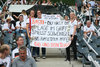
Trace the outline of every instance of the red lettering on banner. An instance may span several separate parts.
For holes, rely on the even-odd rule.
[[[65,48],[69,46],[71,42],[65,43],[60,43],[62,42],[58,43],[45,43],[47,42],[42,43],[38,42],[34,42],[34,46],[39,47],[45,47],[58,48]]]
[[[39,42],[34,42],[34,46],[41,47],[41,43]]]
[[[63,43],[60,43],[60,47],[64,47]]]
[[[51,43],[51,47],[59,47],[59,43]]]
[[[45,47],[50,47],[49,43],[43,43],[42,46]]]
[[[44,24],[44,20],[32,20],[32,24]]]

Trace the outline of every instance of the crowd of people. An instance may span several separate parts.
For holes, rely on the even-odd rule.
[[[7,0],[6,4],[7,2],[8,6],[9,4],[14,5],[36,5],[34,4],[43,5],[52,5],[52,2],[49,0],[45,1],[47,0],[38,0],[40,1],[36,0],[14,0],[10,1],[12,0]],[[38,2],[38,3],[37,4],[37,2]]]
[[[31,10],[28,16],[25,10],[24,10],[18,15],[20,16],[13,15],[12,16],[8,10],[8,7],[7,5],[27,5],[33,4],[44,5],[53,5],[51,1],[49,0],[47,0],[47,2],[44,0],[41,2],[42,1],[38,1],[38,4],[36,0],[31,1],[21,0],[15,1],[17,0],[10,1],[12,0],[7,0],[6,4],[3,8],[1,12],[0,13],[0,26],[2,34],[2,36],[0,38],[0,66],[11,67],[9,66],[16,67],[36,67],[36,65],[35,61],[38,61],[37,58],[40,58],[40,47],[36,47],[30,46],[31,32],[31,24],[33,19],[42,19],[42,12],[40,10],[34,11],[36,10]],[[83,34],[85,39],[86,38],[92,33],[92,34],[97,37],[98,35],[96,31],[95,30],[94,26],[100,26],[100,3],[95,3],[95,1],[91,0],[92,1],[87,0],[81,1],[83,0],[77,0],[76,3],[77,8],[76,10],[80,12],[81,14],[82,10],[86,17],[86,21],[85,26],[83,26],[84,25],[81,20],[74,12],[70,12],[70,15],[65,15],[64,19],[70,26],[71,45],[67,48],[66,49],[66,60],[64,61],[70,61],[70,48],[72,47],[74,54],[74,60],[77,60],[77,48],[76,44],[77,38],[77,29],[81,29],[82,26],[84,27],[83,30],[84,32]],[[46,59],[46,48],[43,47],[42,50],[42,58],[45,59]],[[16,42],[15,48],[13,49],[12,43],[13,45],[13,40],[17,41]],[[95,7],[99,8],[95,10]],[[34,16],[37,15],[37,17]],[[17,21],[14,20],[17,19]],[[82,8],[83,6],[83,10]]]

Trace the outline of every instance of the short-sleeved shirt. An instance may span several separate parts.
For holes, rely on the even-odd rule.
[[[27,56],[26,60],[24,62],[19,58],[21,57],[18,57],[15,59],[14,60],[13,64],[12,62],[12,67],[37,67],[36,64],[35,60],[31,57]]]
[[[71,36],[74,32],[74,26],[77,26],[77,21],[75,19],[72,23],[71,21],[69,22],[70,28],[70,34]]]
[[[24,22],[27,22],[28,16],[27,15],[23,15]]]
[[[0,65],[3,65],[5,67],[10,67],[11,65],[11,60],[10,56],[5,57],[7,58],[1,59],[0,57]]]
[[[93,1],[88,2],[92,5],[90,6],[95,6],[95,2]]]
[[[12,59],[13,59],[19,56],[19,50],[20,49],[16,48],[12,51]],[[31,56],[31,53],[29,49],[27,47],[27,55],[30,56]]]
[[[93,31],[95,31],[94,27],[91,25],[90,27],[84,26],[84,32]],[[88,34],[89,34],[89,33],[88,32]]]
[[[92,7],[89,7],[89,10],[86,9],[86,11],[85,15],[88,16],[90,15],[91,17],[92,13],[92,9],[91,11]]]
[[[29,21],[30,18],[28,18],[26,24],[30,23],[30,19]],[[32,21],[32,20],[35,18],[31,18],[31,23]]]
[[[26,22],[24,20],[23,22],[17,21],[16,23],[16,27],[19,27],[26,28]]]
[[[7,24],[9,23],[5,23],[2,28],[2,30],[6,29],[10,29],[9,25]],[[11,29],[15,29],[14,25],[12,23],[11,28]]]

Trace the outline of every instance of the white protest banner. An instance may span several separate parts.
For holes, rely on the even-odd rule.
[[[61,17],[60,14],[49,14],[51,15],[46,14],[42,14],[42,19],[51,20],[60,20]]]
[[[33,22],[32,23],[31,26],[32,24],[31,35],[31,46],[39,47],[54,48],[65,48],[69,46],[71,42],[70,39],[69,32],[70,28],[68,24],[67,24],[63,21],[59,20],[61,21],[44,20],[42,19],[35,19],[31,21]]]

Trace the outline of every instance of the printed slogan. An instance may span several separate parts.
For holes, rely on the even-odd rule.
[[[33,21],[32,19],[32,24],[30,25],[32,25],[31,29],[32,27],[31,32],[31,46],[39,47],[54,48],[65,48],[69,46],[71,41],[70,42],[70,37],[69,32],[70,28],[68,24],[67,22],[66,24],[66,22],[62,20],[57,20],[59,21],[55,20],[57,21],[51,20],[38,19],[34,19]]]

